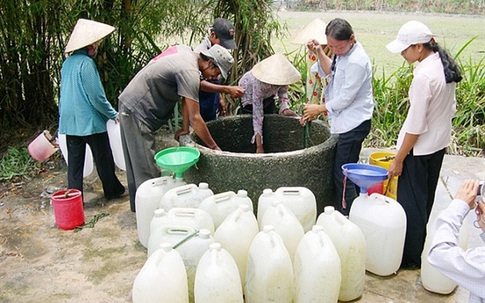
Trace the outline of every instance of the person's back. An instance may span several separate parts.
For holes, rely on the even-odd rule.
[[[136,113],[138,117],[154,131],[160,128],[172,115],[173,108],[180,97],[186,97],[198,101],[198,95],[200,84],[200,74],[197,62],[197,55],[188,46],[182,45],[176,45],[169,48],[153,59],[141,70],[136,75],[123,91],[119,97],[122,107],[126,110]]]

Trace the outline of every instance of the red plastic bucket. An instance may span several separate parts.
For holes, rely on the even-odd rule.
[[[75,189],[69,189],[65,190],[61,190],[54,193],[51,197],[54,213],[56,224],[60,229],[69,230],[84,224],[85,220],[83,207],[82,194],[79,190]]]

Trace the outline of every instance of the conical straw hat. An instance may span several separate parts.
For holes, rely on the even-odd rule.
[[[283,54],[279,54],[277,53],[265,59],[258,63],[253,67],[251,71],[254,77],[262,82],[274,85],[288,85],[297,82],[301,79],[301,75],[299,72],[289,61]]]
[[[69,40],[65,49],[65,53],[69,53],[73,51],[77,50],[92,44],[98,41],[106,36],[115,30],[115,28],[109,25],[102,23],[90,20],[84,19],[79,19],[76,24],[72,32]]]
[[[305,27],[291,42],[295,44],[306,44],[309,40],[313,39],[317,40],[321,44],[326,44],[327,42],[325,31],[327,24],[320,19],[316,18]]]

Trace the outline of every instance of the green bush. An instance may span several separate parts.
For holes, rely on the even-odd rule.
[[[457,111],[453,119],[452,139],[448,150],[449,154],[472,156],[482,156],[485,152],[485,58],[476,63],[472,60],[462,61],[459,57],[462,52],[475,38],[473,38],[464,45],[458,52],[455,58],[462,71],[463,79],[456,88]],[[364,147],[387,148],[395,147],[399,131],[405,120],[409,107],[408,92],[413,76],[413,65],[405,63],[388,77],[383,70],[381,77],[376,77],[377,67],[374,67],[373,78],[373,91],[376,104],[373,115],[371,132],[364,143]],[[293,85],[290,92],[293,110],[300,113],[304,103],[304,90]],[[305,77],[306,73],[306,62],[301,59],[301,54],[296,54],[293,63]]]

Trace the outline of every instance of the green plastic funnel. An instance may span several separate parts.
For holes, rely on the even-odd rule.
[[[172,147],[159,151],[154,157],[157,165],[163,169],[169,170],[175,173],[176,178],[182,178],[185,171],[194,165],[198,161],[200,156],[200,152],[196,148],[188,147]]]

